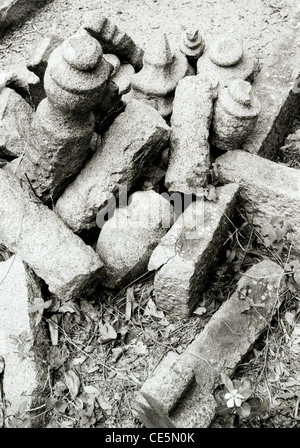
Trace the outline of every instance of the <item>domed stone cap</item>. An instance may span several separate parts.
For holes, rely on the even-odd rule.
[[[230,114],[235,116],[239,118],[249,119],[255,117],[260,113],[261,107],[260,101],[258,99],[252,92],[252,87],[250,83],[243,80],[238,79],[230,82],[227,88],[224,88],[221,92],[219,96],[219,100],[221,104],[223,109]]]
[[[62,45],[62,55],[66,62],[72,67],[79,70],[83,71],[87,71],[92,70],[98,65],[102,58],[103,52],[101,46],[97,40],[88,35],[82,36],[84,35],[77,36],[75,35],[65,40]]]
[[[212,62],[219,66],[224,67],[229,67],[235,65],[240,62],[243,56],[243,48],[241,43],[235,38],[230,36],[228,37],[224,37],[212,43],[209,50],[209,57]]]

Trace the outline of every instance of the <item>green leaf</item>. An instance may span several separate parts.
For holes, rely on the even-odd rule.
[[[233,384],[229,377],[224,373],[222,372],[220,375],[220,380],[222,385],[223,383],[228,390],[229,391],[231,391],[235,389]]]
[[[247,402],[243,402],[245,403],[242,403],[241,408],[240,406],[241,414],[238,414],[243,418],[245,418],[249,416],[251,412],[251,407]]]
[[[215,409],[215,413],[219,415],[223,415],[222,416],[230,414],[232,412],[233,408],[229,408],[226,404],[218,406]]]
[[[239,388],[238,389],[240,394],[244,396],[245,400],[246,400],[251,396],[253,392],[251,388],[252,388],[252,384],[250,380],[246,378],[244,378],[241,380],[241,384]]]
[[[78,394],[80,386],[80,380],[79,378],[73,370],[68,370],[70,371],[65,372],[64,377],[65,375],[65,381],[71,395],[74,400],[75,398]]]
[[[103,344],[113,340],[117,339],[117,333],[113,327],[108,323],[104,323],[100,328],[100,343],[102,343]]]
[[[84,386],[84,392],[86,392],[88,394],[92,394],[96,396],[99,396],[100,394],[100,390],[93,386]]]
[[[224,396],[226,392],[223,390],[218,390],[214,393],[214,397],[218,404],[222,405],[226,404],[226,400],[225,400]]]

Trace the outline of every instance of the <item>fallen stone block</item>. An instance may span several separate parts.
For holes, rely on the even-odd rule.
[[[236,206],[238,187],[235,183],[218,189],[218,201],[214,203],[198,199],[189,206],[178,218],[175,223],[153,252],[148,265],[148,271],[155,270],[154,288],[157,305],[169,314],[176,318],[181,318],[190,315],[205,290],[211,272],[216,266],[220,256],[222,247],[228,237],[227,231],[231,228]]]
[[[34,107],[34,103],[33,99],[40,87],[40,78],[32,72],[27,69],[25,62],[15,64],[11,65],[6,71],[0,71],[0,86],[3,87],[7,86],[14,90],[32,107]]]
[[[135,192],[131,197],[129,206],[115,209],[114,216],[104,224],[99,236],[97,244],[96,251],[104,265],[100,275],[100,283],[109,288],[122,288],[146,272],[149,259],[154,249],[166,233],[173,223],[173,207],[167,199],[152,190]]]
[[[144,52],[139,46],[137,46],[130,36],[126,33],[122,31],[106,17],[102,15],[102,10],[96,10],[85,13],[83,21],[83,28],[99,41],[105,53],[112,53],[119,57],[120,60],[128,62],[139,70],[142,68],[143,64],[142,60]]]
[[[13,90],[6,87],[0,91],[0,157],[18,157],[24,152],[26,143],[25,136],[30,126],[33,115],[33,110],[25,100],[17,93]]]
[[[137,395],[135,410],[140,420],[148,427],[160,427],[156,420],[170,421],[170,427],[185,428],[207,428],[213,420],[217,403],[214,398],[214,391],[220,384],[220,373],[231,376],[243,358],[263,331],[269,326],[272,317],[278,308],[282,300],[283,284],[282,280],[284,273],[280,266],[269,260],[264,260],[250,268],[243,276],[238,283],[237,290],[219,309],[212,317],[203,330],[181,355],[170,351],[150,377],[145,382]],[[158,419],[154,420],[155,411]]]
[[[179,81],[175,94],[171,119],[171,127],[170,146],[171,150],[168,168],[166,174],[165,184],[169,191],[174,192],[179,192],[187,194],[196,193],[208,183],[210,168],[210,146],[208,140],[210,127],[213,111],[213,99],[215,95],[215,91],[210,82],[204,80],[199,76],[188,76]]]
[[[33,12],[48,2],[50,0],[2,0],[0,7],[0,35],[3,35],[5,30],[9,27],[16,25],[20,23],[25,19]]]
[[[53,211],[41,203],[35,195],[30,193],[30,188],[22,188],[16,176],[9,171],[0,170],[0,241],[12,252],[20,256],[24,262],[30,266],[40,278],[46,282],[51,293],[63,301],[75,298],[81,295],[87,295],[94,290],[102,264],[97,254],[69,229],[64,224]]]
[[[248,220],[260,229],[264,224],[269,224],[273,218],[280,218],[284,219],[286,223],[290,225],[292,231],[289,242],[291,243],[295,250],[300,250],[300,226],[299,222],[300,206],[300,174],[299,170],[287,167],[276,163],[256,155],[237,150],[233,152],[229,152],[216,159],[215,166],[215,173],[223,184],[233,182],[240,184],[241,188],[240,193]]]
[[[35,107],[37,107],[41,100],[45,98],[46,94],[44,88],[44,75],[48,65],[48,62],[51,52],[63,43],[63,39],[58,36],[54,35],[49,35],[51,36],[46,36],[39,40],[34,48],[30,57],[26,64],[28,69],[36,75],[40,80],[40,82],[33,94],[32,91],[32,100]]]
[[[149,164],[167,144],[169,138],[170,130],[165,121],[155,109],[138,101],[132,101],[120,115],[116,118],[111,126],[104,135],[96,152],[71,184],[67,188],[58,200],[55,208],[56,212],[67,225],[76,233],[96,227],[96,217],[99,211],[102,216],[116,205],[114,198],[123,187],[130,191],[146,170]]]
[[[5,362],[2,385],[0,380],[0,387],[3,391],[3,403],[6,416],[17,414],[20,404],[27,401],[26,410],[37,407],[45,403],[40,401],[46,393],[44,388],[47,377],[47,369],[42,361],[46,357],[48,346],[48,338],[41,325],[35,327],[34,320],[34,314],[29,314],[29,308],[34,304],[34,300],[38,298],[42,301],[41,282],[31,269],[23,263],[18,255],[14,255],[6,261],[0,263],[0,356]],[[31,412],[30,423],[39,428],[43,420],[42,416],[36,418],[37,413]],[[5,421],[5,426],[9,426],[9,417]]]
[[[275,160],[277,156],[277,152],[284,142],[285,137],[289,134],[290,125],[294,119],[298,116],[300,104],[300,65],[299,42],[299,32],[297,35],[297,29],[300,16],[300,11],[298,10],[293,21],[291,29],[285,32],[281,38],[276,44],[271,54],[263,62],[262,68],[253,85],[253,94],[259,98],[262,107],[254,133],[249,136],[242,149],[269,159]]]

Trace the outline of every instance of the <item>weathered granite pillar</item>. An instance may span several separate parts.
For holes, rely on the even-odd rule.
[[[193,193],[196,194],[199,189],[207,185],[210,167],[210,146],[208,140],[210,127],[213,111],[213,99],[215,95],[215,89],[208,80],[203,80],[201,76],[189,76],[184,78],[179,82],[175,92],[175,96],[173,104],[173,112],[171,118],[170,155],[168,168],[166,173],[165,184],[169,191],[189,194]]]
[[[260,102],[256,96],[252,92],[251,84],[246,81],[240,80],[234,80],[229,83],[228,88],[223,88],[220,92],[214,107],[211,142],[220,149],[227,150],[241,149],[244,142],[252,133],[255,127],[261,108]]]
[[[90,151],[90,143],[94,130],[94,119],[91,111],[98,103],[105,89],[112,67],[104,58],[100,44],[93,38],[87,34],[85,35],[75,35],[64,41],[62,45],[56,48],[50,55],[44,79],[44,84],[47,97],[39,105],[27,136],[28,143],[23,161],[20,166],[19,176],[28,179],[37,196],[47,203],[55,202],[70,181],[81,169]]]
[[[277,264],[269,260],[264,260],[250,268],[238,282],[237,290],[218,310],[211,318],[205,328],[185,350],[181,355],[170,351],[146,381],[138,393],[135,409],[140,419],[146,427],[159,428],[162,420],[168,420],[170,427],[181,428],[207,428],[213,420],[217,403],[214,397],[214,391],[220,384],[220,373],[231,376],[258,337],[268,326],[274,314],[282,302],[284,287],[283,279],[284,275],[283,269]],[[154,400],[158,409],[153,408],[147,397]]]

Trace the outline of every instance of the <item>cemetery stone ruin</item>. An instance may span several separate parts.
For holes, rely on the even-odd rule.
[[[161,30],[148,48],[142,49],[129,36],[98,11],[89,11],[75,34],[64,40],[58,37],[46,38],[37,46],[27,64],[28,69],[39,77],[38,87],[32,91],[32,107],[10,85],[0,91],[0,125],[3,135],[0,144],[0,156],[7,161],[0,165],[0,241],[17,259],[16,272],[21,271],[24,285],[33,277],[35,288],[44,298],[59,303],[87,298],[101,288],[119,291],[148,272],[153,272],[156,305],[171,319],[178,320],[190,317],[206,289],[210,275],[224,255],[224,245],[234,228],[239,203],[244,203],[247,217],[259,229],[284,210],[298,234],[298,223],[300,176],[297,170],[283,167],[260,156],[277,150],[285,135],[280,125],[282,116],[279,105],[291,111],[290,103],[300,105],[287,86],[279,93],[272,110],[266,109],[269,105],[265,87],[264,69],[234,36],[218,38],[209,42],[199,29],[185,29],[177,48],[171,48],[167,35]],[[177,427],[208,427],[214,416],[214,387],[220,373],[232,374],[242,358],[271,319],[281,300],[283,271],[279,266],[269,260],[252,267],[247,274],[257,276],[267,296],[262,320],[252,313],[246,315],[237,291],[226,301],[188,348],[181,355],[169,353],[142,387],[136,401],[137,415],[146,426],[158,425],[146,415],[149,395],[160,403],[166,416]],[[168,156],[163,176],[144,190],[141,185],[149,167],[163,166],[163,154]],[[250,153],[248,144],[259,128],[260,140]],[[237,327],[234,336],[221,326],[224,319]],[[6,307],[10,276],[3,285],[3,302]],[[214,200],[207,200],[207,192],[213,187]],[[274,187],[269,180],[274,175],[280,186]],[[0,343],[0,356],[9,357]],[[256,303],[255,286],[250,282],[255,293],[248,297]],[[33,301],[33,296],[24,294],[22,300]],[[39,382],[34,366],[29,366],[35,376],[35,381]],[[220,331],[228,345],[217,338]],[[262,123],[267,115],[269,122],[265,129]],[[202,357],[208,360],[205,366],[198,360]],[[238,286],[243,288],[246,281],[243,277]],[[272,280],[265,280],[270,271],[273,275]],[[276,138],[270,139],[270,127]],[[217,187],[211,186],[218,176]],[[41,389],[33,387],[32,394]]]

